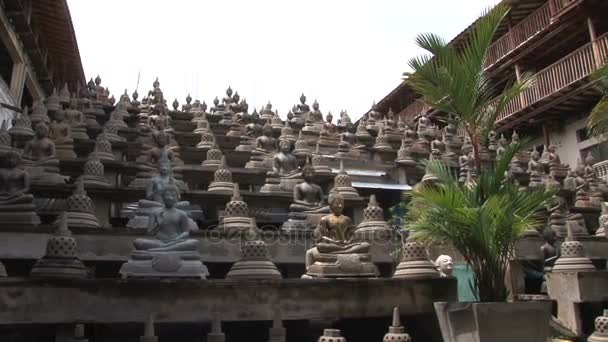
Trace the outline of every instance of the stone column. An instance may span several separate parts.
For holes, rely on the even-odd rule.
[[[221,321],[218,315],[216,315],[213,320],[212,323],[211,332],[207,334],[207,338],[206,341],[209,342],[225,342],[226,338],[224,333],[222,333],[221,328]]]

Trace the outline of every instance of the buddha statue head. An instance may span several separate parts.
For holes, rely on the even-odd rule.
[[[240,100],[240,94],[239,96],[238,92],[239,91],[235,92],[234,96],[232,97],[234,101],[234,103],[238,103]]]
[[[286,140],[282,140],[279,142],[279,146],[280,152],[285,153],[289,153],[291,150],[292,145],[290,140],[288,140],[284,139]]]
[[[307,163],[306,164],[302,169],[302,176],[304,180],[308,183],[312,183],[314,181],[315,175],[315,171],[311,163],[310,164],[310,159],[307,159]]]
[[[327,112],[329,113],[326,116],[326,122],[331,123],[332,123],[333,119],[333,114],[332,116],[331,112]]]
[[[534,148],[533,151],[532,150],[530,157],[531,155],[532,160],[537,161],[540,159],[540,154],[536,148]]]
[[[319,111],[319,104],[316,99],[313,104],[313,110],[315,111]]]
[[[180,197],[180,192],[178,188],[173,184],[168,184],[162,193],[163,202],[164,202],[166,208],[172,208],[179,201]]]
[[[300,100],[301,104],[305,104],[306,100],[306,96],[302,93],[301,97],[300,95]]]
[[[344,207],[344,197],[340,194],[337,192],[332,192],[329,196],[328,200],[330,208],[333,214],[337,215],[335,216],[339,216],[343,213]]]
[[[46,123],[42,122],[39,122],[35,127],[35,133],[37,138],[40,139],[47,137],[49,129]]]

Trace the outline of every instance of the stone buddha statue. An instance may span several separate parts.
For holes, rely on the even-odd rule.
[[[544,181],[546,176],[544,166],[539,162],[540,158],[540,154],[539,154],[538,150],[534,149],[531,155],[530,161],[528,163],[528,167],[527,172],[530,179],[529,183],[529,187],[535,189],[541,189],[544,185]]]
[[[51,123],[49,127],[49,138],[52,139],[55,144],[56,152],[58,158],[63,160],[70,159],[75,159],[76,155],[74,151],[74,142],[72,138],[70,125],[65,120],[65,113],[62,109],[55,113],[55,119]]]
[[[141,229],[147,227],[149,219],[157,213],[165,204],[163,194],[165,189],[170,186],[180,189],[185,189],[185,184],[177,180],[173,177],[171,160],[169,159],[167,150],[162,150],[164,151],[157,163],[158,167],[158,173],[147,180],[145,191],[145,199],[139,200],[134,214],[127,224],[127,227]],[[186,211],[191,216],[194,212],[198,213],[199,209],[192,207],[189,202],[184,201],[174,203],[176,208]],[[196,223],[191,218],[188,223],[195,229]]]
[[[588,182],[591,192],[590,194],[590,198],[594,206],[598,209],[600,209],[600,203],[604,201],[603,195],[600,189],[600,182],[596,174],[593,166],[595,163],[595,158],[589,152],[585,159],[585,164],[583,169],[583,173],[582,177]]]
[[[70,100],[69,108],[65,112],[66,120],[69,124],[71,129],[73,139],[84,140],[88,140],[89,138],[86,128],[85,119],[84,115],[81,111],[77,109],[78,100],[75,97]]]
[[[48,137],[48,126],[43,122],[39,122],[36,126],[34,139],[26,143],[23,151],[24,163],[33,182],[40,183],[64,184],[65,178],[59,174],[59,161],[56,155],[55,145]]]
[[[222,99],[222,103],[225,107],[227,110],[231,104],[235,102],[235,101],[232,96],[233,95],[233,91],[230,86],[226,89],[226,96]]]
[[[550,204],[547,207],[547,211],[549,212],[548,225],[559,237],[565,237],[567,234],[567,225],[570,225],[575,235],[580,236],[586,236],[588,233],[584,219],[581,213],[571,213],[565,198],[556,194],[552,199]]]
[[[324,193],[321,187],[315,183],[316,173],[308,158],[306,165],[302,169],[302,176],[304,181],[294,186],[293,191],[293,202],[289,207],[288,221],[284,223],[282,229],[287,231],[306,230],[312,229],[316,225],[322,214],[326,214],[330,212],[328,207],[324,202]]]
[[[268,175],[274,176],[285,177],[290,177],[294,175],[299,175],[298,164],[297,160],[291,153],[291,149],[292,145],[289,140],[282,140],[279,144],[279,151],[273,158],[273,166],[272,170],[268,172]]]
[[[263,135],[257,138],[256,139],[256,148],[252,152],[250,161],[247,163],[246,168],[267,168],[270,166],[265,164],[265,159],[272,157],[277,150],[277,141],[272,135],[272,128],[268,121],[263,128]]]
[[[0,225],[5,226],[25,226],[38,225],[41,221],[35,212],[34,197],[29,193],[29,177],[26,171],[20,168],[21,159],[18,153],[14,151],[6,151],[0,157]]]
[[[447,165],[453,167],[458,167],[458,154],[461,148],[462,144],[457,136],[457,129],[452,123],[448,123],[443,130],[442,140],[445,150],[442,157],[443,162]]]
[[[498,144],[496,150],[496,159],[499,160],[501,159],[505,151],[505,149],[507,145],[507,141],[504,135],[505,134],[501,134],[499,141],[498,139]]]
[[[544,154],[543,152],[544,157],[540,161],[545,167],[548,171],[553,173],[556,179],[563,180],[568,175],[569,165],[561,163],[561,158],[557,155],[556,150],[556,145],[549,145]]]
[[[260,112],[260,119],[265,121],[270,120],[274,117],[274,112],[272,109],[272,105],[269,101],[265,106]]]
[[[308,104],[306,104],[306,97],[302,92],[302,94],[300,97],[300,104],[297,104],[297,111],[293,113],[296,114],[296,113],[300,114],[308,114],[306,113],[310,112],[310,108]]]
[[[192,107],[192,103],[191,105],[192,98],[190,94],[188,94],[185,100],[186,102],[186,103],[182,105],[182,111],[185,112],[190,112],[190,111]]]
[[[332,193],[329,197],[329,205],[332,213],[321,218],[319,223],[313,234],[316,241],[316,246],[306,252],[306,265],[307,273],[304,277],[324,278],[341,277],[375,277],[379,274],[376,266],[371,262],[370,249],[370,244],[366,242],[354,242],[355,228],[350,218],[343,215],[344,205],[344,198],[338,193]]]
[[[293,202],[289,207],[291,212],[318,213],[329,213],[329,207],[324,204],[324,194],[322,188],[318,185],[314,183],[315,177],[315,173],[314,169],[310,163],[307,163],[302,170],[303,182],[295,186],[293,192]]]
[[[266,184],[259,191],[265,193],[280,192],[290,192],[297,183],[301,180],[297,159],[291,154],[292,144],[290,140],[281,140],[279,143],[279,152],[274,155],[272,159],[272,170],[267,172]]]
[[[308,121],[314,123],[322,123],[323,121],[323,116],[319,109],[319,103],[315,100],[312,107],[312,112],[311,110],[306,121]]]
[[[140,109],[141,102],[139,101],[138,100],[139,95],[136,89],[132,94],[132,99],[130,103],[130,107],[135,110]]]
[[[338,135],[337,127],[332,123],[333,119],[331,112],[327,112],[326,121],[322,123],[322,127],[321,131],[319,135],[319,144],[323,146],[337,146],[340,139]],[[313,112],[309,113],[312,114]]]
[[[193,227],[189,223],[189,217],[185,212],[176,208],[179,198],[179,190],[174,184],[167,184],[157,195],[161,197],[159,199],[164,205],[161,210],[156,211],[150,218],[149,226],[147,232],[155,234],[153,239],[139,238],[134,241],[135,250],[162,251],[195,251],[198,247],[198,241],[193,239],[188,238]]]
[[[197,227],[192,225],[187,213],[177,208],[180,195],[179,189],[173,184],[168,184],[159,193],[163,206],[151,213],[147,227],[148,234],[153,234],[153,238],[136,238],[133,243],[135,250],[132,254],[130,260],[122,266],[120,273],[123,278],[132,277],[164,277],[197,278],[205,279],[208,274],[207,268],[202,264],[200,254],[198,253],[199,241],[189,237],[191,232],[197,230]]]
[[[459,180],[462,184],[466,181],[468,172],[474,167],[473,162],[472,154],[473,150],[472,146],[466,140],[465,143],[462,147],[462,155],[458,159],[458,164],[460,172],[459,173]]]

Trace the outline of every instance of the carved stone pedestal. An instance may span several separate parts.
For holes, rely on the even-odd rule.
[[[308,267],[306,276],[314,278],[374,278],[378,276],[379,272],[377,268],[371,261],[371,254],[367,253],[355,254],[329,254],[317,252],[314,256],[315,262]]]
[[[200,254],[197,252],[163,252],[141,251],[134,251],[127,263],[123,264],[119,272],[122,278],[157,278],[161,277],[172,278],[191,278],[206,279],[209,273],[206,266],[202,263]]]

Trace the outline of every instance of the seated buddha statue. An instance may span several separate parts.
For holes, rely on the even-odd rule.
[[[49,137],[55,144],[56,152],[58,159],[75,159],[76,155],[74,151],[74,142],[72,138],[70,125],[65,120],[65,113],[62,109],[55,113],[55,117],[49,127]]]
[[[66,179],[59,174],[59,161],[56,155],[55,145],[48,137],[48,126],[43,122],[39,122],[35,128],[35,134],[34,138],[25,144],[23,153],[24,159],[24,164],[33,182],[38,182],[58,184],[63,184]]]
[[[321,218],[313,234],[316,241],[316,246],[306,252],[306,261],[307,277],[327,278],[332,277],[375,277],[378,273],[376,266],[371,262],[370,249],[370,244],[366,242],[355,242],[355,226],[349,217],[343,215],[344,205],[344,198],[338,193],[331,193],[329,197],[329,206],[332,213]]]
[[[297,104],[296,106],[297,110],[293,112],[295,113],[293,114],[307,114],[310,112],[310,108],[308,104],[306,104],[306,97],[302,92],[302,94],[300,97],[300,104]]]
[[[229,86],[226,91],[226,95],[222,100],[222,104],[224,105],[226,109],[228,109],[230,105],[234,103],[235,101],[232,96],[233,92],[233,91],[230,86]]]
[[[291,154],[292,144],[290,140],[281,140],[279,143],[279,152],[275,154],[272,160],[272,170],[268,171],[265,185],[259,191],[265,193],[276,192],[291,192],[293,188],[301,179],[297,159]]]
[[[26,171],[18,167],[21,161],[19,154],[13,150],[0,154],[0,225],[37,225],[41,222],[35,211],[34,198],[29,192],[29,177]]]
[[[556,152],[556,145],[550,145],[543,154],[540,161],[545,167],[548,171],[553,173],[556,179],[563,179],[567,176],[569,169],[569,165],[561,163],[561,159]]]
[[[287,177],[291,177],[295,175],[299,176],[298,164],[297,160],[291,153],[291,149],[292,145],[289,140],[282,140],[279,144],[279,152],[274,155],[273,160],[273,166],[272,170],[267,173],[270,176]]]
[[[322,114],[319,109],[319,103],[315,100],[312,107],[313,110],[309,112],[308,118],[305,120],[308,122],[317,123],[321,123],[323,122],[323,118]]]
[[[65,111],[66,120],[70,125],[72,133],[72,137],[75,139],[84,140],[88,140],[89,138],[86,128],[85,119],[84,115],[81,111],[77,109],[77,105],[78,101],[75,97],[70,100],[69,108]]]
[[[583,170],[582,177],[587,181],[590,191],[589,196],[594,208],[600,209],[601,205],[600,203],[604,201],[604,197],[602,192],[600,189],[600,183],[599,179],[596,174],[593,166],[595,163],[595,158],[589,152],[585,159],[585,164]]]
[[[156,195],[160,196],[159,202],[165,204],[150,217],[149,224],[147,232],[155,234],[154,239],[140,238],[134,241],[135,250],[160,251],[196,251],[199,244],[198,240],[189,239],[189,235],[193,228],[189,223],[189,217],[184,211],[177,209],[180,193],[177,187],[172,184],[168,184]]]
[[[329,213],[329,207],[324,204],[324,194],[322,188],[318,185],[314,183],[315,177],[315,173],[314,169],[310,163],[307,163],[302,170],[302,174],[304,181],[294,187],[293,196],[293,202],[289,207],[291,212],[314,213]]]
[[[544,181],[546,177],[545,172],[544,166],[539,162],[540,158],[540,154],[539,154],[538,150],[534,149],[531,155],[530,161],[528,163],[528,167],[527,172],[530,178],[529,185],[530,188],[542,188],[544,185]]]
[[[260,112],[260,119],[265,120],[263,121],[271,120],[274,116],[274,112],[272,109],[272,105],[269,101]]]
[[[163,195],[166,188],[170,186],[180,188],[181,183],[173,177],[172,168],[172,164],[168,156],[168,150],[165,149],[158,162],[158,173],[150,178],[147,182],[145,190],[145,199],[139,200],[133,216],[126,225],[131,228],[145,228],[149,219],[165,206]],[[174,204],[176,208],[184,210],[189,214],[194,208],[186,201],[181,201]],[[197,224],[191,219],[189,224],[194,227]]]
[[[250,160],[245,167],[249,168],[266,168],[270,165],[265,165],[265,159],[272,157],[277,150],[277,141],[272,135],[272,128],[268,122],[263,128],[263,135],[257,138],[256,139],[256,148],[252,151]]]
[[[325,122],[323,122],[321,131],[319,137],[319,144],[323,146],[337,146],[339,142],[339,139],[337,127],[333,123],[333,117],[330,111],[326,116]]]
[[[553,230],[554,230],[559,237],[565,237],[567,234],[567,225],[570,224],[575,235],[582,236],[588,235],[588,233],[583,215],[579,213],[571,213],[568,207],[567,200],[563,197],[555,194],[547,208],[547,210],[550,214],[548,220],[548,226]]]

